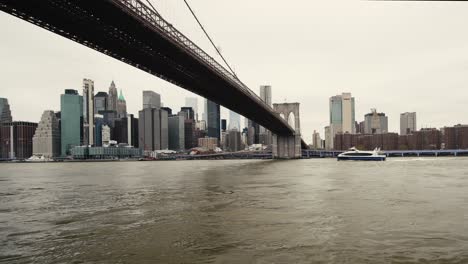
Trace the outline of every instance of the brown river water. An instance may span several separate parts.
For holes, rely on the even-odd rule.
[[[24,164],[0,164],[0,263],[345,263],[468,263],[468,158],[391,158],[384,162],[338,162],[333,159],[320,159],[283,161],[261,160],[70,163]]]

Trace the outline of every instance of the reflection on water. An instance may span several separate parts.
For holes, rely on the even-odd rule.
[[[384,263],[388,262],[405,263],[468,263],[468,162],[467,158],[410,159],[396,158],[383,162],[337,162],[331,159],[281,161],[205,161],[16,164],[0,164],[0,262],[17,263],[39,262],[88,263],[140,263],[144,262],[165,263],[298,263]]]

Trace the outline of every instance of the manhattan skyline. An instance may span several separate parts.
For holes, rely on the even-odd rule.
[[[348,91],[356,98],[356,121],[362,121],[371,108],[377,108],[389,116],[389,131],[398,132],[400,112],[418,112],[418,127],[438,127],[466,122],[468,76],[465,71],[468,67],[468,56],[464,50],[468,43],[468,38],[461,34],[464,22],[468,22],[458,3],[400,3],[356,2],[346,3],[340,8],[334,8],[332,3],[317,3],[313,5],[303,1],[298,2],[294,17],[290,17],[280,25],[274,23],[275,15],[280,14],[280,4],[266,2],[250,3],[249,9],[241,9],[222,0],[207,9],[208,3],[193,3],[209,30],[244,82],[258,94],[260,85],[268,84],[273,86],[273,104],[287,101],[301,103],[301,116],[302,136],[310,143],[313,130],[323,131],[328,122],[328,97]],[[2,13],[0,17],[4,39],[0,45],[2,80],[3,87],[1,96],[9,99],[14,119],[37,122],[44,109],[60,110],[58,95],[65,89],[81,89],[81,78],[88,78],[95,81],[95,91],[106,91],[113,78],[119,88],[124,90],[129,113],[136,113],[141,105],[141,91],[152,90],[160,94],[165,105],[175,108],[184,106],[185,97],[192,97],[190,93],[125,64],[30,24]],[[188,16],[178,21],[181,31],[190,35],[182,23],[193,24]],[[242,12],[243,21],[239,23],[236,12],[223,13],[229,8]],[[261,13],[266,21],[256,21],[261,7],[271,12]],[[221,21],[217,12],[212,14],[207,10],[219,10],[225,18]],[[288,39],[283,41],[275,29],[287,35]],[[228,111],[223,108],[222,117],[228,117]],[[249,39],[248,43],[242,45],[240,39]],[[34,46],[28,43],[31,39],[35,40]],[[24,100],[25,95],[35,100]],[[305,36],[299,35],[299,31],[306,32]],[[195,43],[200,43],[195,35]]]

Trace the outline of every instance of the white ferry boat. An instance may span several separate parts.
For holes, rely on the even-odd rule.
[[[385,161],[387,156],[381,153],[379,148],[377,148],[372,151],[360,151],[354,147],[352,148],[351,148],[347,151],[338,155],[337,158],[338,161],[343,160],[353,160],[372,161]]]

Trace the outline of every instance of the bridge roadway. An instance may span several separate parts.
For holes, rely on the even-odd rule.
[[[265,127],[277,135],[288,136],[294,134],[294,129],[268,105],[263,102],[260,98],[237,78],[155,12],[139,0],[0,0],[0,10],[84,45],[156,76],[228,108],[252,120]],[[303,149],[308,147],[302,140]],[[34,45],[33,39],[30,45]]]

